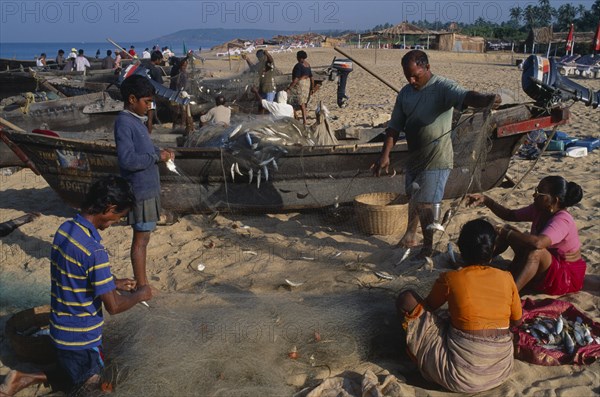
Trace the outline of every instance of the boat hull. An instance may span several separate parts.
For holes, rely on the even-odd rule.
[[[271,168],[268,180],[262,179],[258,187],[256,173],[251,183],[246,169],[241,171],[246,175],[231,175],[232,164],[237,160],[223,148],[177,148],[175,162],[181,175],[174,174],[160,163],[160,172],[163,208],[178,213],[199,213],[213,211],[247,211],[270,212],[317,208],[351,202],[355,196],[363,193],[389,191],[404,193],[403,169],[408,165],[408,150],[405,142],[399,141],[392,150],[391,159],[394,176],[373,177],[368,167],[380,156],[381,143],[359,144],[343,144],[334,146],[286,147],[289,152],[277,160],[277,169]],[[63,200],[74,207],[79,206],[92,181],[108,174],[119,174],[115,143],[60,138],[12,131],[2,133],[24,152],[44,178]],[[502,183],[511,158],[524,138],[526,131],[517,131],[513,128],[499,136],[497,125],[523,122],[532,118],[531,113],[524,105],[504,116],[500,112],[496,115],[495,126],[488,132],[486,148],[478,151],[468,141],[478,141],[483,118],[481,112],[460,122],[453,133],[455,145],[455,163],[446,188],[445,199],[460,197],[469,191],[485,191]],[[528,130],[539,128],[539,123],[530,123],[531,127],[522,127]]]

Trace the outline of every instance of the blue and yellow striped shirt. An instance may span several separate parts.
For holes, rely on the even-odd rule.
[[[52,312],[50,318],[50,335],[57,348],[69,350],[83,350],[101,345],[103,319],[101,295],[111,291],[116,288],[111,271],[107,252],[101,243],[101,237],[94,225],[79,214],[74,219],[67,221],[60,226],[54,237],[51,253],[51,302]]]

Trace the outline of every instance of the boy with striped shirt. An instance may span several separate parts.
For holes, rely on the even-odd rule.
[[[100,381],[100,374],[104,365],[101,351],[103,318],[102,304],[111,315],[126,311],[140,301],[149,300],[152,296],[149,286],[142,286],[136,290],[135,280],[114,278],[111,272],[108,255],[98,232],[105,229],[126,215],[135,202],[135,197],[129,183],[122,177],[108,176],[93,184],[82,205],[82,212],[73,219],[63,223],[55,234],[51,254],[51,296],[50,337],[56,349],[58,370],[46,373],[25,373],[13,370],[9,372],[0,388],[0,396],[11,395],[28,386],[46,382],[68,384],[71,390],[98,388]],[[118,295],[117,290],[134,291],[130,294]]]

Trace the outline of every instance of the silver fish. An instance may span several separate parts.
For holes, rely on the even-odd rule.
[[[265,164],[262,168],[262,169],[264,175],[265,181],[268,181],[269,177],[269,173],[268,169],[266,165]]]
[[[272,164],[273,164],[273,168],[278,171],[279,170],[278,165],[275,159],[273,159]]]
[[[400,265],[403,261],[407,259],[410,254],[411,250],[411,248],[406,248],[406,249],[403,255],[400,260],[396,265],[396,266]]]
[[[564,326],[564,321],[562,315],[559,315],[559,316],[556,321],[554,329],[555,334],[559,334],[561,333]]]
[[[249,133],[250,132],[246,132],[245,137],[246,137],[246,141],[251,148],[253,144],[252,139]]]
[[[562,347],[558,345],[549,343],[550,344],[546,344],[540,345],[542,348],[549,350],[562,350]]]
[[[540,322],[538,322],[534,324],[533,323],[532,328],[543,333],[544,334],[548,335],[552,333]]]
[[[542,339],[538,333],[535,329],[529,329],[530,333],[536,340],[536,341],[541,342]]]
[[[272,157],[271,157],[266,160],[265,160],[260,163],[259,162],[259,166],[261,166],[261,167],[266,165],[271,162],[276,158]]]
[[[572,354],[574,352],[575,348],[575,344],[573,340],[569,334],[565,331],[563,337],[563,342],[564,340],[566,350],[568,354]]]
[[[249,177],[249,181],[248,184],[251,184],[253,180],[253,170],[251,169],[249,169],[248,173]]]
[[[581,323],[575,323],[575,325],[573,328],[573,333],[576,341],[578,345],[583,346],[585,345],[584,331],[583,331],[581,325],[577,325]]]
[[[261,174],[262,174],[260,169],[259,168],[257,175],[257,189],[261,188],[260,187],[261,179]]]
[[[239,167],[239,165],[236,161],[235,166],[235,170],[238,175],[243,176],[243,175],[240,170]]]
[[[584,333],[584,338],[587,344],[591,344],[594,340],[591,334],[591,332],[589,326],[586,324],[583,325]]]
[[[235,163],[231,165],[230,173],[231,173],[232,182],[236,181],[235,180]]]
[[[449,242],[448,245],[448,253],[450,257],[451,262],[454,264],[456,264],[457,263],[452,243]]]
[[[231,138],[238,132],[239,132],[242,127],[242,124],[239,125],[230,133],[229,138]]]

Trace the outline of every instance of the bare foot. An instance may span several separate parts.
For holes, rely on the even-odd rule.
[[[3,383],[0,386],[0,396],[12,396],[16,393],[23,389],[35,384],[39,384],[43,383],[47,381],[47,376],[43,373],[25,373],[15,370],[10,370],[6,376]]]
[[[396,246],[400,248],[412,248],[418,245],[418,243],[416,239],[416,235],[411,233],[406,233],[397,244]]]

